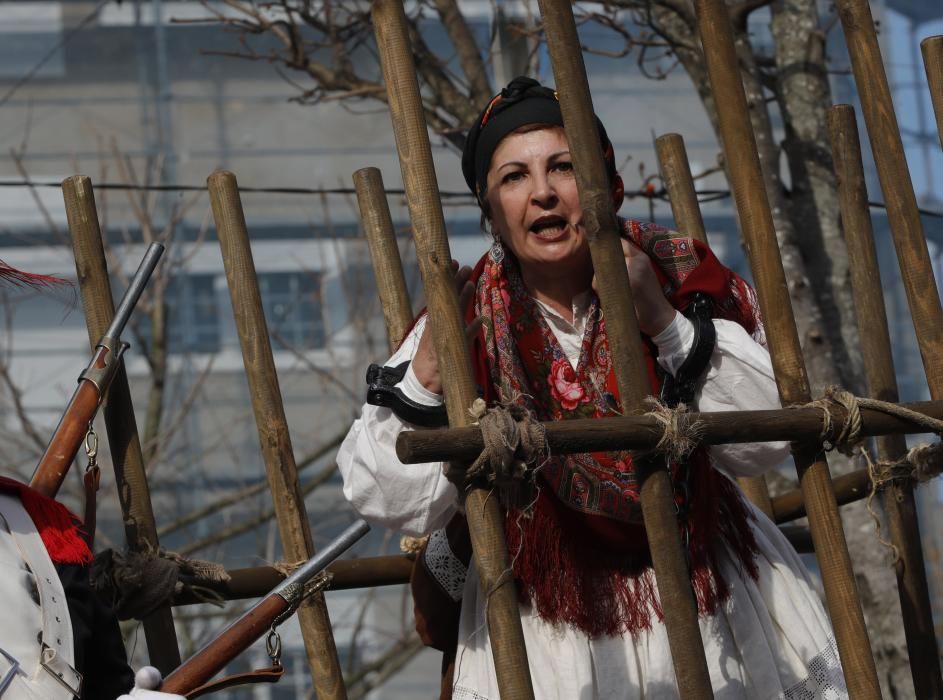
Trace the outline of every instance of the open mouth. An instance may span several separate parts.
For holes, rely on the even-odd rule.
[[[542,238],[553,238],[563,234],[567,228],[568,224],[565,218],[558,216],[548,216],[540,219],[532,224],[530,228],[530,232]]]

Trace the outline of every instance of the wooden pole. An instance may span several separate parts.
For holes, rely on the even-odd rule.
[[[702,445],[778,441],[792,439],[797,442],[807,442],[822,439],[823,413],[818,407],[696,413],[685,413],[678,416],[679,430],[685,431],[696,424]],[[652,450],[664,435],[664,425],[649,414],[598,419],[580,419],[543,422],[548,447],[553,454],[622,450]],[[422,429],[400,433],[396,447],[398,457],[404,464],[421,463],[437,460],[469,461],[478,456],[485,447],[478,425],[444,430]],[[924,433],[929,430],[925,425],[872,408],[861,407],[861,436],[884,435],[894,433]],[[943,401],[902,403],[900,406],[937,420],[943,420]],[[846,410],[835,403],[830,408],[833,433],[837,433],[846,420]]]
[[[707,236],[686,151],[683,137],[676,133],[668,133],[657,138],[655,144],[662,177],[669,196],[669,201],[675,223],[679,230],[703,243],[708,244]]]
[[[707,236],[683,139],[680,134],[668,133],[656,139],[656,151],[659,161],[662,178],[669,195],[669,200],[677,229],[705,244],[708,244]],[[764,476],[756,477],[738,477],[737,482],[752,503],[765,513],[768,517],[772,518],[772,506],[767,485]]]
[[[891,352],[891,344],[874,241],[858,132],[853,108],[848,105],[835,105],[827,112],[828,124],[839,191],[843,228],[851,262],[851,279],[870,397],[896,403],[899,399]],[[921,542],[913,484],[909,482],[893,482],[881,493],[892,541],[900,555],[895,568],[916,697],[943,697],[943,685],[929,593],[921,547]],[[904,434],[892,434],[877,438],[878,456],[881,461],[896,461],[908,452]]]
[[[597,290],[607,321],[607,334],[623,411],[627,413],[640,413],[651,390],[646,374],[642,345],[620,240],[611,186],[607,178],[578,36],[571,5],[567,0],[540,0],[539,4],[571,154],[574,164],[583,217],[597,282]],[[680,536],[671,481],[666,468],[645,468],[647,473],[641,486],[641,505],[679,691],[682,698],[712,698],[713,693],[698,622],[698,615]],[[644,472],[639,459],[638,470]]]
[[[159,549],[159,542],[130,391],[124,364],[121,362],[104,401],[103,410],[128,547],[135,551]],[[62,187],[90,346],[93,350],[113,319],[115,313],[103,243],[91,181],[87,176],[77,175],[63,180]],[[165,675],[181,663],[171,609],[164,606],[143,620],[143,624],[150,662]]]
[[[327,590],[331,591],[405,584],[409,582],[414,560],[411,556],[401,554],[373,557],[353,558],[332,562],[325,570],[332,577]],[[270,566],[227,570],[229,578],[226,582],[198,581],[199,585],[210,588],[227,600],[253,599],[263,597],[285,579],[284,571]],[[185,589],[174,595],[174,606],[205,603],[206,598],[189,589]]]
[[[410,299],[381,173],[378,168],[368,167],[356,171],[353,176],[363,226],[369,246],[391,352],[398,348],[413,321]]]
[[[780,397],[784,406],[806,403],[811,397],[796,327],[792,314],[786,279],[765,189],[760,185],[763,177],[736,55],[731,22],[725,0],[695,0],[697,22],[716,105],[729,176],[755,279]],[[818,444],[794,445],[793,453],[806,504],[810,526],[848,689],[854,698],[880,698],[880,688],[827,463]]]
[[[314,553],[310,525],[298,483],[296,466],[283,405],[241,202],[235,176],[230,172],[216,171],[208,179],[208,187],[229,288],[266,471],[285,557],[291,561],[308,560]],[[317,696],[323,700],[330,698],[345,699],[346,693],[326,604],[322,592],[306,599],[298,611],[302,634]]]
[[[900,268],[932,397],[938,398],[943,389],[943,314],[916,200],[870,9],[867,0],[837,0],[836,5],[844,30],[867,129],[899,261]]]
[[[375,0],[373,7],[373,19],[405,190],[413,228],[417,257],[426,295],[434,345],[444,382],[445,399],[450,425],[460,427],[471,423],[469,409],[477,396],[471,370],[471,358],[465,342],[464,324],[452,273],[449,247],[405,14],[401,0]],[[497,499],[482,489],[475,488],[466,493],[465,507],[481,589],[488,596],[487,621],[499,691],[503,699],[534,698],[516,593],[507,550],[501,510]]]
[[[943,35],[928,37],[921,42],[921,48],[924,60],[930,93],[936,120],[939,138],[943,147]]]
[[[836,477],[832,482],[838,505],[843,505],[857,501],[867,497],[872,491],[871,477],[868,469],[864,468]],[[807,516],[806,510],[801,489],[793,489],[770,499],[774,515],[773,519],[775,523],[780,524],[792,521]]]

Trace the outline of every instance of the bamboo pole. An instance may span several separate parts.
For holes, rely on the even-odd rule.
[[[160,549],[140,442],[124,363],[120,360],[118,369],[104,401],[103,410],[128,547],[135,551]],[[63,180],[62,187],[83,306],[86,318],[90,346],[93,350],[113,319],[115,312],[103,244],[91,181],[87,176],[77,175]],[[181,663],[171,608],[162,607],[143,620],[143,624],[150,662],[165,675]]]
[[[941,146],[943,146],[943,35],[938,35],[925,38],[921,43],[921,48],[925,66],[931,98],[936,120]]]
[[[310,525],[298,483],[297,471],[282,400],[236,178],[231,172],[215,171],[208,179],[208,187],[225,269],[264,461],[285,557],[292,561],[307,560],[314,554]],[[318,593],[307,598],[298,611],[302,635],[318,698],[347,698],[324,596]]]
[[[465,342],[464,324],[451,269],[451,258],[409,35],[405,13],[401,0],[376,0],[373,6],[373,19],[405,190],[413,228],[417,256],[427,300],[434,345],[444,382],[445,399],[450,425],[458,427],[468,425],[471,420],[468,410],[477,396],[471,371],[471,358]],[[486,614],[499,691],[503,699],[534,698],[516,593],[510,567],[503,525],[503,515],[496,499],[482,489],[474,488],[465,495],[465,507],[481,588],[488,597]]]
[[[697,413],[687,412],[678,415],[678,430],[685,431],[696,425],[700,442],[707,445],[792,440],[799,442],[822,440],[823,411],[815,407]],[[664,425],[649,414],[598,419],[578,419],[563,421],[549,421],[542,424],[549,449],[556,454],[632,449],[645,451],[653,449],[664,436]],[[398,457],[403,464],[422,463],[442,459],[462,462],[475,459],[485,447],[478,425],[444,430],[422,429],[400,433],[396,447]],[[925,425],[872,408],[861,407],[861,436],[887,435],[893,433],[924,433],[929,430]],[[931,401],[898,404],[903,407],[934,419],[943,420],[943,401]],[[831,439],[839,432],[847,417],[846,409],[834,403],[830,408],[831,431],[824,439]]]
[[[943,398],[943,314],[916,200],[870,9],[867,0],[837,0],[836,5],[843,26],[873,154],[886,206],[888,219],[897,252],[899,264],[932,397]]]
[[[642,346],[619,233],[611,187],[606,174],[579,40],[570,2],[566,0],[540,0],[539,4],[575,173],[600,301],[606,317],[608,339],[623,412],[640,413],[651,388],[646,373]],[[678,687],[682,698],[712,698],[713,693],[698,622],[698,615],[680,536],[671,481],[667,469],[650,468],[639,461],[638,468],[644,479],[640,491],[642,511]]]
[[[669,200],[677,229],[708,245],[707,236],[683,139],[680,134],[668,133],[656,139],[656,151],[659,161],[662,178],[669,195]],[[738,477],[737,482],[750,501],[772,519],[772,506],[767,485],[764,476],[756,477]]]
[[[867,381],[872,398],[894,402],[899,399],[891,352],[891,344],[872,229],[857,126],[853,108],[847,104],[830,107],[827,118],[838,184],[843,228],[851,262],[851,280],[857,315]],[[921,547],[921,542],[913,484],[909,482],[892,482],[882,494],[882,501],[887,515],[890,534],[899,555],[895,568],[912,674],[917,698],[943,697],[943,685],[929,593]],[[892,434],[877,438],[878,456],[881,461],[895,461],[907,453],[907,445],[903,434]]]
[[[696,16],[709,76],[716,104],[729,176],[756,283],[781,400],[784,406],[806,403],[811,397],[775,231],[765,189],[761,187],[762,173],[737,59],[731,22],[724,0],[695,0]],[[847,547],[827,464],[819,445],[807,443],[803,445],[794,444],[793,453],[807,508],[810,526],[848,689],[854,698],[879,698],[881,694]]]
[[[368,167],[354,172],[353,179],[364,229],[369,246],[391,352],[397,350],[413,321],[410,299],[381,173],[378,168]]]

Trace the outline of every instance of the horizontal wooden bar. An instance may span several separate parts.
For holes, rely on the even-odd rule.
[[[413,565],[413,557],[406,555],[392,555],[334,561],[326,570],[332,575],[331,583],[327,590],[342,590],[403,584],[409,581]],[[235,600],[259,598],[267,594],[285,578],[278,569],[270,566],[228,570],[230,580],[225,583],[199,582],[199,586],[210,589],[226,600]],[[205,602],[205,598],[199,598],[187,589],[174,596],[173,605],[178,606]]]
[[[838,505],[845,505],[865,498],[871,493],[871,480],[867,469],[861,469],[833,478],[832,483]],[[778,524],[789,522],[806,516],[806,511],[801,489],[794,489],[771,499],[774,522]]]
[[[332,579],[327,591],[402,585],[409,583],[415,558],[408,555],[392,555],[337,561],[328,566]],[[284,575],[272,566],[228,570],[230,580],[226,583],[200,582],[200,586],[211,589],[226,601],[261,598],[283,581]],[[812,553],[811,537],[806,527],[786,525],[779,528],[799,553]],[[199,598],[188,590],[184,590],[174,596],[173,606],[181,606],[202,603],[206,599]]]
[[[708,444],[749,443],[787,440],[797,442],[821,440],[822,410],[815,408],[792,408],[771,410],[692,413],[682,415],[680,421],[683,431],[692,424],[701,423],[700,443]],[[623,449],[653,449],[663,435],[662,426],[654,417],[643,415],[594,419],[580,419],[545,423],[547,445],[552,454],[560,454]],[[474,425],[461,428],[406,431],[398,437],[396,449],[400,461],[407,464],[457,460],[471,462],[481,453],[483,446],[480,428]],[[862,437],[896,433],[924,433],[928,429],[911,421],[876,410],[862,408]],[[897,404],[903,407],[936,419],[943,419],[943,400]],[[839,430],[844,421],[845,410],[836,405],[830,408],[832,423]]]

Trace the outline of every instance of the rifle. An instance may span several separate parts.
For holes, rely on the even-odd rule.
[[[118,368],[122,354],[129,346],[121,341],[120,337],[139,298],[164,250],[164,246],[158,243],[151,243],[118,307],[111,323],[97,345],[90,363],[78,378],[78,385],[66,410],[30,481],[30,487],[49,497],[55,497],[81,444],[88,434],[90,426]]]
[[[329,576],[318,576],[324,569],[370,530],[369,524],[359,519],[316,555],[303,564],[256,604],[165,678],[160,687],[160,691],[192,697],[239,683],[264,681],[276,682],[282,673],[280,660],[281,642],[276,627],[293,614],[307,596],[325,587],[329,582]],[[229,677],[207,685],[208,680],[221,670],[259,638],[269,629],[266,645],[273,664],[270,669]]]

